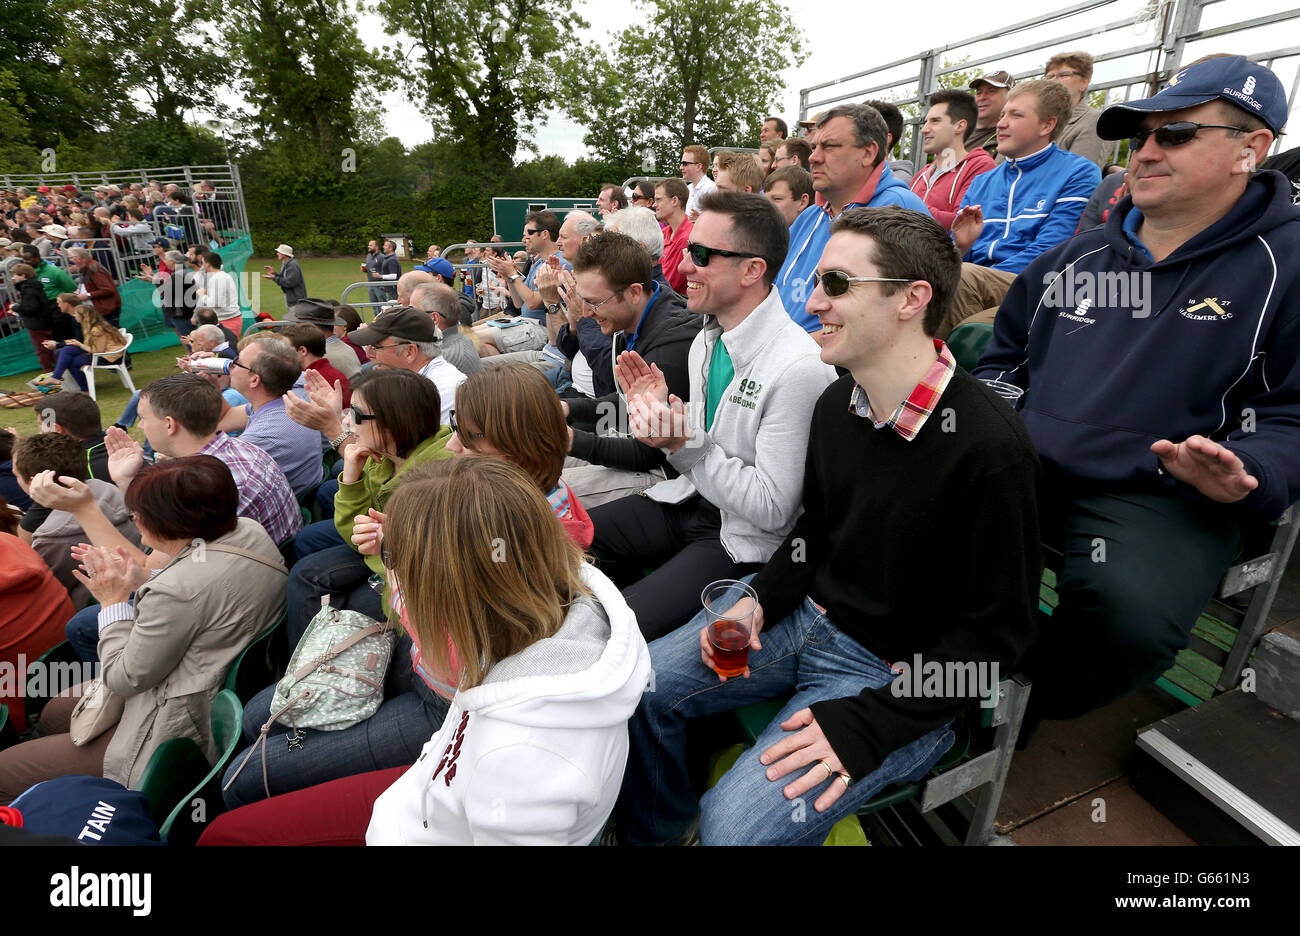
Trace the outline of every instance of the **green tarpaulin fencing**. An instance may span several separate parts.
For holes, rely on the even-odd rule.
[[[121,325],[133,334],[132,351],[148,351],[179,345],[176,333],[165,321],[161,308],[156,305],[157,289],[151,284],[137,280],[118,287],[122,298]],[[0,376],[8,376],[36,370],[40,366],[31,341],[25,329],[0,340]],[[240,303],[246,323],[252,319],[248,284],[243,275],[244,264],[252,255],[251,238],[243,237],[219,249],[223,259],[223,269],[233,276],[238,286]]]

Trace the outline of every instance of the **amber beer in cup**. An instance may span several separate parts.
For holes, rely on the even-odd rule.
[[[752,633],[754,612],[758,605],[757,593],[748,585],[736,580],[719,580],[707,585],[700,596],[705,613],[709,639],[712,646],[716,673],[728,678],[742,675],[748,666],[749,645]]]

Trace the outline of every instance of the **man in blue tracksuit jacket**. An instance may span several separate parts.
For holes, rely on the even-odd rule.
[[[1059,148],[1054,141],[1063,134],[1074,106],[1070,93],[1059,81],[1037,80],[1015,86],[1011,91],[998,124],[998,150],[1008,161],[972,181],[952,226],[953,238],[964,261],[962,279],[950,313],[936,335],[944,339],[954,326],[984,311],[975,321],[993,322],[993,313],[1017,274],[1038,256],[1073,236],[1083,211],[1100,181],[1100,171],[1092,161]]]
[[[1059,578],[1060,605],[1022,666],[1035,681],[1030,706],[1034,717],[1074,717],[1155,680],[1170,666],[1238,547],[1244,519],[1273,519],[1300,496],[1300,272],[1300,211],[1281,172],[1254,172],[1287,116],[1285,93],[1274,73],[1239,56],[1189,65],[1157,96],[1107,108],[1097,126],[1102,138],[1133,137],[1129,195],[1112,211],[1104,227],[1077,235],[1029,264],[1009,290],[994,322],[994,336],[974,373],[1014,398],[1045,469],[1044,540],[1062,545],[1066,562]]]
[[[924,202],[891,172],[886,159],[887,126],[878,112],[868,105],[851,104],[837,106],[822,114],[817,123],[817,139],[809,160],[817,204],[802,212],[790,228],[790,249],[774,283],[789,316],[816,337],[822,327],[817,317],[806,312],[806,304],[814,289],[812,277],[831,233],[831,221],[846,209],[868,206],[875,207],[894,205],[928,214]]]

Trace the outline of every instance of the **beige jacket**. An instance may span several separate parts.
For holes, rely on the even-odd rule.
[[[1096,129],[1100,111],[1081,103],[1074,107],[1069,121],[1064,132],[1056,142],[1060,148],[1084,157],[1103,169],[1109,160],[1116,145],[1114,141],[1101,140]]]
[[[123,715],[105,753],[103,775],[134,789],[151,755],[165,740],[188,736],[202,748],[211,763],[218,755],[210,731],[210,708],[238,654],[280,618],[286,606],[286,574],[279,551],[259,523],[242,517],[234,531],[216,541],[185,549],[135,594],[135,619],[115,622],[101,631],[98,649],[106,686],[126,699]],[[218,550],[222,546],[239,547],[265,559],[270,564]]]

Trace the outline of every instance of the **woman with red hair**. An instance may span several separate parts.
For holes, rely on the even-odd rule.
[[[68,734],[71,715],[83,687],[52,700],[41,714],[46,736],[0,751],[0,806],[8,803],[34,783],[69,774],[103,776],[134,789],[155,749],[172,738],[189,737],[214,761],[217,752],[210,731],[210,709],[228,670],[246,646],[275,623],[284,611],[286,574],[280,552],[260,524],[237,515],[238,492],[227,465],[211,455],[197,455],[160,462],[140,471],[125,495],[144,545],[171,559],[160,568],[147,572],[139,553],[123,547],[76,547],[83,571],[73,572],[99,602],[99,654],[105,686],[125,701],[119,724],[78,746]],[[34,499],[45,503],[51,488],[59,487],[64,505],[92,496],[82,481],[44,471],[31,481]]]

